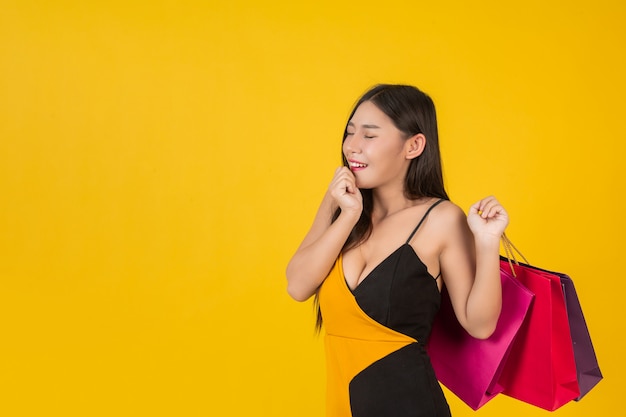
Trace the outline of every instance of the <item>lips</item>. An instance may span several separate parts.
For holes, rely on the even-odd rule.
[[[349,164],[350,168],[353,170],[357,170],[362,169],[367,167],[368,165],[359,161],[351,160],[350,159]]]

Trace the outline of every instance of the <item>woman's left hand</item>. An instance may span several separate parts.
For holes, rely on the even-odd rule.
[[[491,235],[499,239],[502,235],[508,224],[509,220],[507,212],[494,196],[489,196],[475,203],[470,208],[467,221],[470,228],[474,235]]]

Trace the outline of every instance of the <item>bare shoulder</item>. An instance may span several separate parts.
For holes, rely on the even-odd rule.
[[[465,214],[459,206],[448,200],[442,201],[433,207],[437,200],[433,199],[425,204],[433,208],[428,214],[419,232],[411,243],[419,254],[422,259],[428,264],[428,260],[431,259],[431,265],[436,265],[440,255],[444,249],[453,246],[455,242],[463,241],[465,233],[464,228],[468,228]],[[433,270],[438,269],[433,266]]]
[[[467,223],[467,218],[465,212],[456,204],[448,200],[446,200],[439,204],[430,214],[430,227],[439,237],[445,241],[449,239],[457,240],[461,236],[465,235],[468,228]]]
[[[463,210],[456,204],[448,200],[444,200],[434,209],[430,215],[433,219],[433,222],[439,227],[454,227],[461,222],[465,223],[466,216]]]

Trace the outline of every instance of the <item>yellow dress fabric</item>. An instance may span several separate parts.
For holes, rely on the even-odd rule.
[[[342,265],[342,258],[340,255],[333,268],[321,287],[319,293],[319,300],[325,327],[325,349],[327,368],[327,384],[326,409],[328,417],[352,417],[348,387],[351,380],[360,372],[376,361],[412,343],[418,342],[415,339],[386,327],[375,321],[364,312],[357,303],[345,280]]]

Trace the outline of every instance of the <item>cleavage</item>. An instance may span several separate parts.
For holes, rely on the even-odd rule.
[[[403,248],[410,245],[407,243],[403,243],[394,250],[388,253],[388,254],[382,258],[378,256],[375,258],[381,260],[375,263],[371,262],[366,262],[359,275],[355,283],[353,278],[349,279],[348,277],[353,277],[357,274],[353,274],[350,267],[348,267],[348,274],[346,274],[346,269],[345,254],[343,257],[343,264],[344,278],[349,288],[353,291],[357,288],[375,272],[380,267],[388,261]],[[354,259],[354,256],[360,260],[363,260],[364,256],[358,247],[348,253],[348,258]],[[354,263],[352,262],[348,262],[349,265]],[[357,253],[349,253],[357,251]]]

